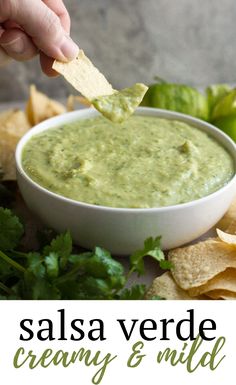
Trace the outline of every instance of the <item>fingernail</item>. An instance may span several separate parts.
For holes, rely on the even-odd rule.
[[[24,52],[24,48],[25,48],[23,39],[20,37],[19,37],[15,39],[6,43],[1,43],[1,46],[8,51],[10,51],[12,53],[18,54],[22,54]]]
[[[79,51],[79,48],[73,41],[69,36],[65,35],[63,41],[63,42],[60,48],[62,53],[65,58],[66,62],[68,60],[73,60],[77,55]]]

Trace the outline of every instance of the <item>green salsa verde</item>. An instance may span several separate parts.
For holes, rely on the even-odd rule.
[[[92,204],[115,207],[132,208],[146,208],[167,206],[188,202],[208,195],[224,186],[234,176],[234,167],[233,160],[228,152],[216,141],[210,136],[196,128],[182,122],[147,116],[132,116],[127,120],[120,124],[113,123],[102,117],[81,120],[55,128],[50,129],[32,137],[25,146],[22,157],[23,168],[34,181],[51,191],[72,199]]]

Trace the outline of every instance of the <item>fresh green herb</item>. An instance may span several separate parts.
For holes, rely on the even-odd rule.
[[[151,237],[145,240],[144,244],[144,248],[141,250],[136,251],[132,256],[131,254],[130,260],[131,268],[129,274],[131,274],[134,272],[138,273],[138,275],[140,275],[144,274],[144,257],[148,255],[152,257],[157,261],[160,262],[165,260],[165,257],[163,252],[160,247],[161,237],[159,236],[160,237],[153,238]]]
[[[44,245],[40,250],[36,250],[26,253],[17,249],[23,235],[24,229],[17,216],[7,209],[0,208],[0,299],[52,300],[95,299],[103,299],[132,300],[143,299],[147,286],[140,284],[126,288],[130,276],[134,273],[141,275],[145,273],[144,262],[144,257],[148,255],[155,259],[163,268],[170,268],[160,247],[160,237],[147,239],[144,244],[144,248],[130,256],[130,267],[127,275],[121,263],[114,259],[108,251],[100,247],[95,247],[93,251],[79,253],[73,248],[71,236],[69,232],[55,236],[48,245]]]
[[[132,288],[127,288],[122,291],[119,299],[124,300],[136,300],[141,299],[143,298],[146,291],[146,286],[142,284],[138,284],[131,287]]]
[[[24,231],[23,227],[19,220],[16,216],[12,215],[11,211],[7,209],[0,208],[0,250],[7,250],[14,249],[19,243]]]

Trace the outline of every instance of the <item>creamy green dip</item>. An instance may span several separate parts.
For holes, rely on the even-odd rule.
[[[138,83],[129,88],[126,88],[120,91],[116,91],[111,95],[101,96],[91,101],[94,107],[104,116],[113,122],[120,123],[127,119],[131,115],[132,115],[137,107],[141,102],[144,96],[148,89],[148,87],[142,83]]]
[[[78,121],[58,128],[53,128],[33,137],[25,146],[22,157],[23,168],[34,181],[51,191],[72,199],[97,205],[131,208],[141,208],[158,207],[183,203],[203,197],[217,190],[226,184],[234,174],[233,160],[227,151],[216,141],[205,133],[191,126],[179,121],[173,121],[154,117],[132,116],[123,123],[118,125],[100,117]]]

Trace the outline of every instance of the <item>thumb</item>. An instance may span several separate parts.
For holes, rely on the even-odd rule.
[[[0,0],[0,23],[11,20],[19,24],[31,38],[36,47],[50,57],[64,61],[75,59],[79,49],[62,27],[59,17],[41,1],[37,0],[8,0],[7,2],[4,0]],[[1,37],[0,39],[0,45],[1,43]]]

